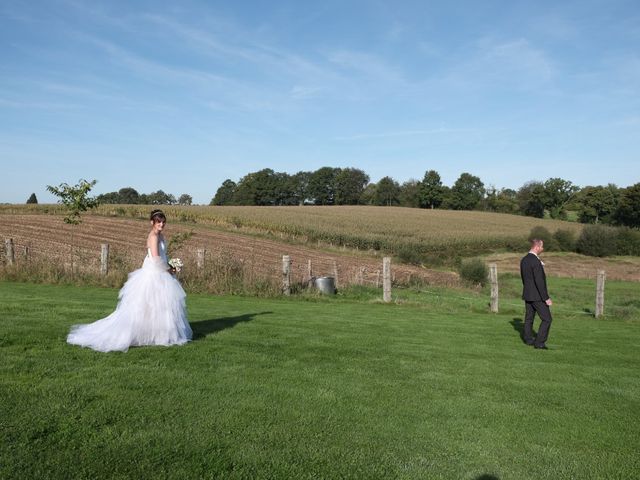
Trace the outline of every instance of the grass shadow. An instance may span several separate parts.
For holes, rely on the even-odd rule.
[[[261,315],[271,314],[274,312],[268,311],[263,312],[252,313],[231,317],[226,317],[203,320],[192,322],[190,324],[193,331],[193,340],[196,340],[204,338],[210,335],[229,328],[232,328],[239,323],[252,321],[256,316]]]
[[[514,329],[514,330],[518,332],[522,343],[526,344],[525,338],[524,335],[524,325],[523,321],[519,318],[513,318],[509,323],[511,324]],[[532,331],[534,339],[537,334],[534,330],[533,333]]]
[[[499,480],[499,477],[498,477],[494,475],[486,474],[484,474],[474,478],[474,480]]]

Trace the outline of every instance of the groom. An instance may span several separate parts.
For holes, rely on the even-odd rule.
[[[520,263],[520,269],[523,286],[523,292],[522,297],[525,303],[524,340],[528,345],[532,345],[537,349],[547,349],[545,343],[547,339],[552,319],[550,308],[552,301],[547,293],[546,276],[544,270],[544,265],[538,256],[544,249],[543,240],[539,239],[532,239],[530,252],[523,257]],[[533,333],[533,322],[536,312],[540,318],[541,322],[537,335],[534,340]]]

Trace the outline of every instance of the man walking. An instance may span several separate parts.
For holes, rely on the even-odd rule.
[[[547,291],[546,278],[544,270],[544,265],[538,256],[544,249],[543,239],[532,239],[530,252],[523,257],[520,263],[520,269],[523,286],[523,292],[522,297],[525,302],[524,341],[529,345],[533,345],[537,349],[547,349],[546,344],[552,319],[550,308],[552,302]],[[534,340],[533,331],[533,326],[534,316],[537,313],[541,320],[537,335]]]

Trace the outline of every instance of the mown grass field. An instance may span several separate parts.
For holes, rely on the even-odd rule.
[[[635,478],[640,470],[640,439],[637,428],[640,418],[640,304],[635,283],[607,282],[607,317],[597,320],[589,314],[595,286],[589,281],[550,278],[550,289],[556,302],[548,352],[523,346],[519,334],[521,309],[517,277],[508,275],[501,277],[503,304],[500,315],[487,314],[487,292],[459,289],[395,290],[393,305],[378,304],[374,291],[357,288],[337,297],[273,299],[189,295],[187,304],[196,339],[182,348],[140,347],[125,353],[101,354],[64,343],[70,325],[99,318],[113,311],[118,290],[113,289],[0,282],[0,396],[0,478],[317,478],[494,479]]]

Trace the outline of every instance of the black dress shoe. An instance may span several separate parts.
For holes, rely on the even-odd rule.
[[[525,344],[529,346],[533,346],[534,344],[534,342],[524,342]]]
[[[535,350],[536,349],[539,349],[548,350],[548,347],[545,345],[534,345]]]

